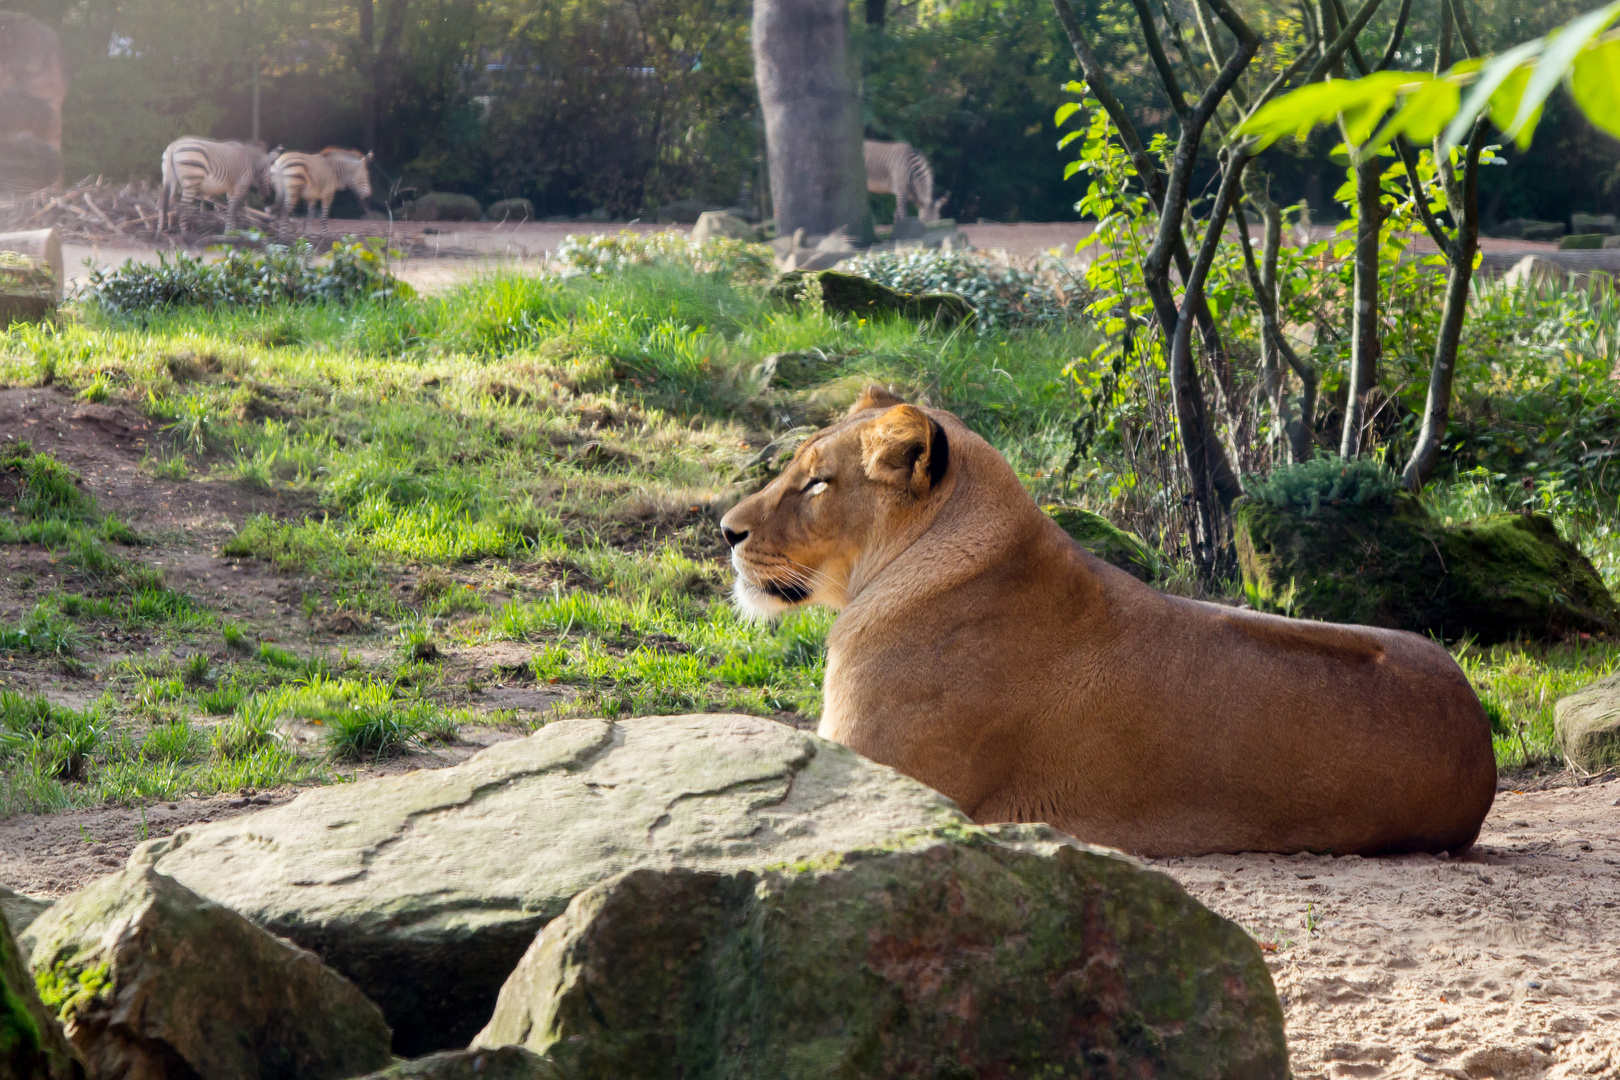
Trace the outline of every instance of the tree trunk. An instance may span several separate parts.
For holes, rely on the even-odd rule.
[[[376,149],[378,99],[375,81],[375,37],[374,0],[356,0],[359,26],[358,56],[362,86],[362,149],[369,153]]]
[[[840,0],[756,0],[753,19],[753,46],[757,85],[764,119],[769,168],[778,235],[790,235],[801,227],[810,235],[824,235],[842,228],[859,244],[872,241],[873,227],[867,204],[860,110],[847,48],[848,6]]]
[[[1346,404],[1340,447],[1341,456],[1348,459],[1358,456],[1361,448],[1367,395],[1377,381],[1377,364],[1382,349],[1379,334],[1379,240],[1383,218],[1383,209],[1380,198],[1383,161],[1376,156],[1355,168],[1358,221],[1354,263],[1354,274],[1351,366],[1347,380]]]

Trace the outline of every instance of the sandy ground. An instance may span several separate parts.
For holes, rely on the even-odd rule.
[[[1620,777],[1603,782],[1531,792],[1500,791],[1477,846],[1461,858],[1442,860],[1428,855],[1378,859],[1248,855],[1160,860],[1157,864],[1215,911],[1241,924],[1263,945],[1284,1007],[1294,1070],[1297,1078],[1453,1077],[1462,1080],[1566,1080],[1620,1077]]]
[[[1458,1080],[1610,1080],[1620,1076],[1620,777],[1579,787],[1500,793],[1477,846],[1459,859],[1412,856],[1379,859],[1252,855],[1157,860],[1156,864],[1214,910],[1242,925],[1262,944],[1284,1008],[1294,1073],[1297,1078],[1452,1078]],[[122,865],[134,844],[193,823],[249,813],[297,794],[287,789],[156,804],[144,809],[107,808],[0,821],[0,885],[41,897],[59,897]],[[391,771],[448,764],[479,748],[469,744],[436,756],[395,763]],[[508,737],[491,731],[481,742]]]

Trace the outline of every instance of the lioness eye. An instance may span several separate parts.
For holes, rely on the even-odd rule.
[[[824,480],[813,480],[803,489],[803,493],[807,496],[812,496],[817,495],[826,490],[829,484]]]

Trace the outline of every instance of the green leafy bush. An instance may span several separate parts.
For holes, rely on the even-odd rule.
[[[127,261],[116,270],[93,270],[85,293],[92,302],[111,314],[130,315],[191,306],[212,308],[235,305],[257,307],[284,302],[347,303],[409,297],[413,291],[389,272],[385,252],[373,241],[360,241],[350,237],[334,245],[328,259],[318,259],[309,241],[300,239],[291,246],[268,245],[262,250],[232,249],[220,260],[212,263],[177,253],[172,260],[160,251],[157,265]]]
[[[1380,462],[1366,458],[1347,460],[1334,456],[1322,456],[1301,464],[1280,468],[1263,480],[1250,480],[1246,488],[1249,497],[1261,503],[1307,516],[1313,515],[1324,506],[1382,508],[1392,507],[1400,485],[1399,477]]]
[[[1090,296],[1080,275],[1056,257],[1045,256],[1024,260],[978,252],[925,249],[906,249],[861,255],[841,263],[839,269],[908,293],[952,293],[962,296],[977,310],[982,331],[994,327],[1047,325],[1081,319]]]

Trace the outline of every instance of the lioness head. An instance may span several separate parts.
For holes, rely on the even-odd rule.
[[[949,447],[944,429],[924,412],[878,387],[869,387],[845,419],[805,443],[781,475],[727,513],[720,524],[736,572],[735,599],[742,610],[764,618],[810,602],[838,608],[848,600],[851,583],[866,558],[934,503],[949,466]]]

